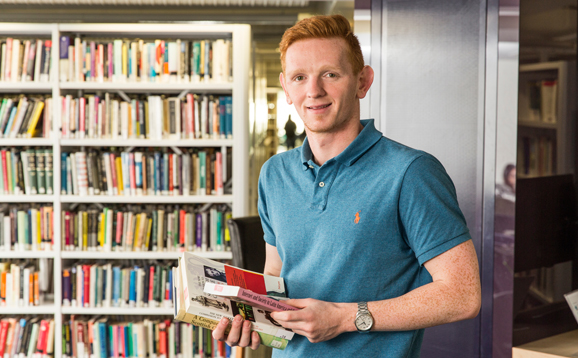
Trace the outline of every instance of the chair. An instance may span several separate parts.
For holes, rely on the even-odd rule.
[[[264,269],[266,253],[264,238],[264,234],[259,216],[243,217],[229,219],[227,223],[230,231],[231,249],[233,256],[233,265],[245,269],[257,272],[262,273]]]

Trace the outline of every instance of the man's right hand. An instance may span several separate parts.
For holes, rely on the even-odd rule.
[[[224,333],[230,321],[226,318],[222,318],[217,327],[213,331],[212,335],[215,340],[224,341],[230,346],[249,347],[255,351],[260,345],[260,338],[257,332],[251,332],[251,321],[244,321],[240,314],[234,317],[232,322],[230,331],[228,335]]]

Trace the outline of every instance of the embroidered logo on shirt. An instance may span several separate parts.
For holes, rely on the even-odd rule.
[[[360,216],[359,215],[360,211],[358,211],[355,215],[355,221],[354,219],[355,224],[358,224],[360,220]]]

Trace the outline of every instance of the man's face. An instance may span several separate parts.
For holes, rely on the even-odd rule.
[[[373,71],[367,66],[357,75],[353,74],[352,66],[347,56],[347,45],[344,39],[338,38],[329,39],[313,39],[301,40],[294,43],[287,49],[285,60],[285,72],[280,74],[280,81],[285,91],[288,103],[294,105],[309,132],[318,133],[326,133],[337,132],[352,119],[359,119],[359,99],[364,97],[373,79]]]

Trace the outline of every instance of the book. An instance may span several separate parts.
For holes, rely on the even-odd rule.
[[[259,294],[239,286],[217,284],[210,282],[206,282],[204,288],[204,292],[213,295],[228,298],[238,302],[242,302],[255,307],[271,311],[280,311],[297,310],[297,308],[282,302],[278,299],[265,295]]]
[[[205,282],[227,285],[235,284],[262,294],[281,297],[285,296],[285,288],[283,278],[271,276],[245,270],[201,257],[190,252],[184,252],[179,261],[179,267],[182,271],[178,289],[182,290],[184,302],[182,309],[188,314],[198,317],[197,321],[210,320],[218,322],[221,318],[225,317],[231,320],[238,314],[251,322],[252,330],[287,340],[291,340],[295,336],[293,332],[280,326],[276,321],[272,319],[268,311],[226,298],[208,294],[204,292]],[[179,311],[174,311],[177,319]]]

